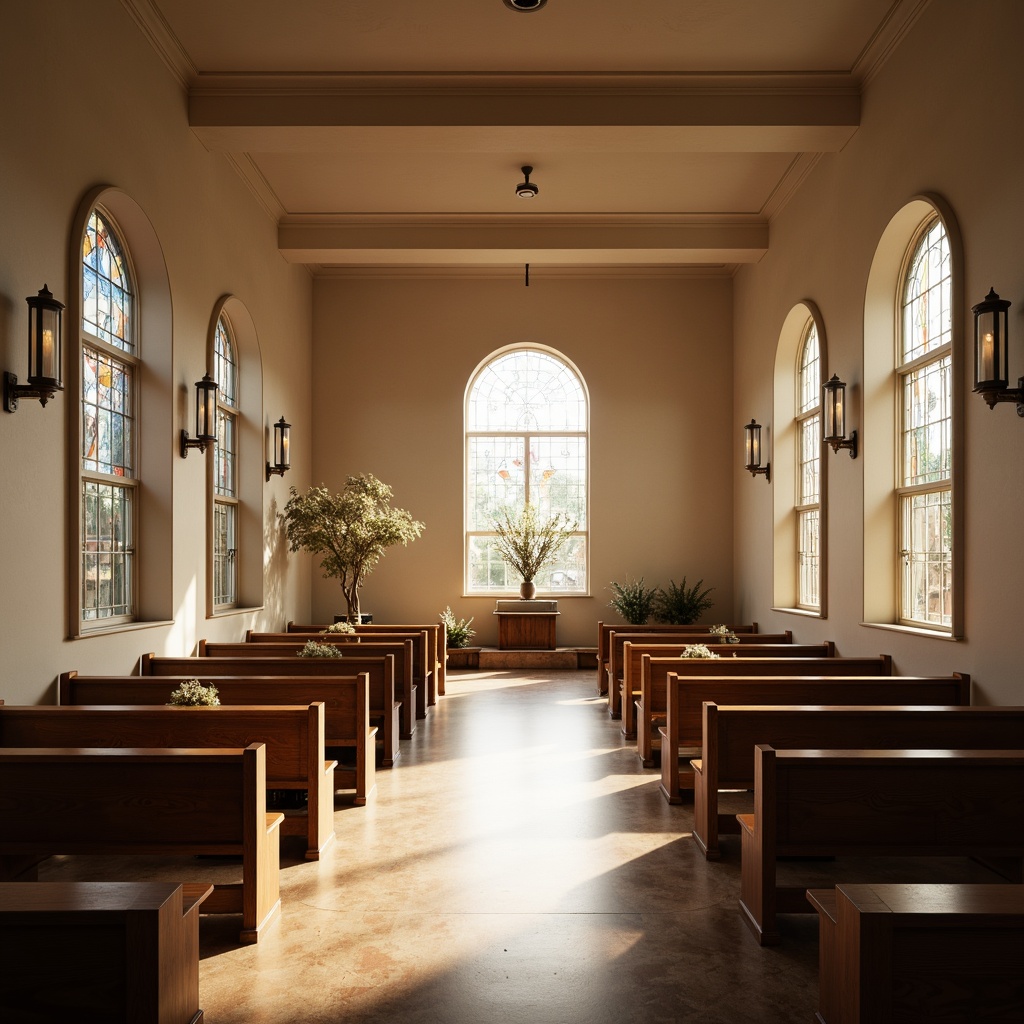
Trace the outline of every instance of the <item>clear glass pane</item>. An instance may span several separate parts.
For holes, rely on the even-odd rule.
[[[526,446],[523,438],[494,436],[490,437],[471,437],[467,439],[467,529],[471,531],[490,531],[493,526],[492,516],[503,506],[522,508],[526,501]]]
[[[224,317],[220,317],[215,330],[214,379],[218,385],[218,403],[237,409],[237,363],[234,346],[227,322]]]
[[[478,593],[501,593],[518,592],[521,580],[515,572],[508,569],[496,548],[493,535],[471,535],[468,546],[468,590]],[[570,537],[552,562],[545,566],[535,581],[539,593],[586,593],[586,539],[583,533]]]
[[[133,547],[132,492],[130,488],[86,481],[84,485],[82,550],[83,584],[82,602],[84,619],[93,620],[133,614]]]
[[[237,557],[236,544],[236,526],[237,508],[232,504],[216,502],[214,506],[214,604],[219,606],[236,604],[237,599],[236,568]]]
[[[217,440],[214,457],[214,477],[215,493],[220,496],[237,497],[236,476],[237,459],[236,454],[237,441],[236,417],[229,412],[218,408],[217,413]]]
[[[949,478],[952,470],[952,421],[951,406],[952,390],[951,357],[947,356],[919,368],[903,377],[903,404],[902,485],[909,486],[935,482]]]
[[[947,237],[940,221],[936,219],[924,231],[911,259],[905,283],[903,306],[902,357],[904,362],[915,359],[950,342],[952,317],[951,308],[951,256]]]
[[[798,563],[798,603],[801,607],[818,608],[820,604],[819,589],[820,567],[820,512],[816,509],[798,513],[798,534],[799,540]]]
[[[903,536],[902,619],[937,626],[951,626],[952,604],[952,574],[951,491],[947,488],[908,496],[901,503],[902,532]]]
[[[99,212],[93,210],[83,240],[82,284],[83,288],[83,329],[104,341],[126,352],[134,352],[132,286],[122,245],[110,225]]]
[[[812,321],[809,325],[801,351],[798,390],[798,414],[806,413],[820,406],[821,396],[820,363],[819,343],[816,326]]]
[[[815,416],[799,423],[798,435],[799,453],[798,494],[796,503],[803,506],[820,502],[820,455],[821,449],[820,426],[820,416]]]

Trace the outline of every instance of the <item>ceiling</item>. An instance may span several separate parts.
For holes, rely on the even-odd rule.
[[[861,90],[929,0],[551,0],[537,12],[514,12],[495,0],[121,0],[188,91],[190,125],[208,150],[225,153],[277,222],[282,256],[322,272],[494,271],[498,268],[615,268],[637,272],[729,271],[766,253],[770,222],[822,154],[840,150],[859,127]],[[531,165],[539,196],[525,201],[514,193],[523,165]]]

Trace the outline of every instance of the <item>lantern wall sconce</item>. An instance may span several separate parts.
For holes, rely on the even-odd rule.
[[[43,407],[59,391],[63,390],[61,375],[62,359],[62,314],[64,304],[56,300],[45,284],[37,295],[26,298],[29,309],[28,336],[28,384],[19,385],[17,376],[9,372],[4,372],[3,393],[3,404],[5,411],[12,413],[17,410],[20,398],[38,399]]]
[[[1009,388],[1008,365],[1008,310],[1012,302],[1001,299],[991,288],[984,300],[971,308],[975,319],[975,381],[973,390],[981,395],[991,409],[1001,402],[1015,402],[1018,416],[1024,417],[1024,377],[1019,378],[1017,388]]]
[[[834,453],[842,449],[848,449],[851,459],[856,459],[858,452],[857,430],[851,432],[848,439],[846,435],[845,416],[845,394],[846,384],[834,374],[823,386],[823,407],[824,415],[823,422],[824,440],[831,446]]]
[[[182,458],[187,458],[189,449],[198,449],[201,453],[205,453],[207,445],[217,440],[216,428],[217,398],[218,385],[206,372],[201,381],[196,382],[196,419],[195,423],[196,437],[192,439],[186,430],[181,430],[180,453]]]
[[[273,443],[274,463],[266,462],[266,480],[268,483],[272,475],[278,475],[283,477],[284,473],[290,468],[290,432],[291,426],[282,416],[278,422],[274,424],[274,439]]]
[[[752,418],[751,423],[744,425],[745,437],[745,453],[746,463],[745,468],[755,477],[761,474],[765,475],[766,481],[770,483],[770,461],[761,467],[761,426]]]

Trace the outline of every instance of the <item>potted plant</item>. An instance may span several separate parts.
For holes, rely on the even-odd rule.
[[[445,626],[446,636],[445,644],[447,664],[449,668],[478,668],[480,647],[470,646],[470,642],[476,631],[471,628],[473,617],[466,619],[457,619],[449,606],[439,616]]]
[[[713,606],[713,602],[708,596],[714,588],[709,588],[701,592],[702,578],[692,588],[687,588],[685,575],[681,584],[677,585],[671,580],[667,590],[659,590],[655,600],[654,613],[658,621],[673,624],[691,624],[697,622],[703,612]]]
[[[639,580],[632,580],[622,584],[614,581],[610,584],[614,596],[609,603],[629,624],[636,625],[646,624],[652,612],[659,589],[655,587],[647,588],[642,576]]]
[[[425,525],[413,519],[408,511],[391,507],[392,489],[369,473],[357,476],[349,476],[341,494],[332,493],[324,486],[312,487],[302,496],[293,487],[281,516],[285,524],[291,552],[301,549],[324,556],[321,563],[324,578],[338,578],[346,601],[348,622],[361,622],[359,591],[365,580],[387,549],[396,544],[406,545],[421,535]]]
[[[197,678],[191,678],[183,681],[173,690],[167,703],[172,706],[190,707],[203,706],[220,706],[217,687],[212,684],[204,686]]]
[[[520,595],[523,600],[530,600],[536,592],[535,578],[544,566],[552,560],[565,542],[578,528],[578,521],[563,512],[558,512],[544,520],[534,505],[526,505],[521,511],[505,506],[493,517],[497,535],[495,543],[504,561],[521,578]]]

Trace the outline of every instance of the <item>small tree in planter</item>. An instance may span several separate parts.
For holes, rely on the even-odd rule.
[[[527,505],[521,510],[505,507],[492,516],[496,534],[494,543],[503,560],[521,579],[520,596],[525,599],[532,598],[536,591],[534,580],[543,567],[553,560],[563,545],[578,528],[578,522],[565,512],[557,512],[543,521],[535,505]]]
[[[324,486],[312,487],[302,496],[293,488],[281,516],[285,524],[291,551],[304,550],[324,556],[321,563],[324,578],[338,578],[347,604],[348,622],[360,622],[359,588],[388,548],[399,543],[404,546],[421,535],[425,524],[414,520],[409,512],[391,507],[392,489],[370,474],[348,477],[343,491],[339,494],[332,493]]]

